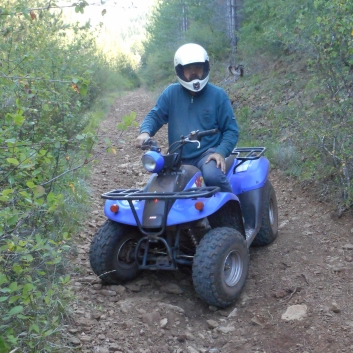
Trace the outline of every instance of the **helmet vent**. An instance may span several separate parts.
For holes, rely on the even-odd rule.
[[[193,88],[198,91],[200,88],[200,82],[197,82],[193,83]]]

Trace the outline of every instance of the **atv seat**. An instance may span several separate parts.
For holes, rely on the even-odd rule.
[[[235,157],[234,155],[232,155],[228,156],[225,160],[226,166],[226,170],[225,174],[227,174],[231,167],[232,167]]]

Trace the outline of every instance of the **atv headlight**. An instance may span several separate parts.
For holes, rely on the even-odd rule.
[[[154,173],[158,173],[159,172],[163,169],[164,163],[164,159],[161,155],[160,153],[153,151],[147,151],[142,157],[142,163],[145,169],[150,172]]]

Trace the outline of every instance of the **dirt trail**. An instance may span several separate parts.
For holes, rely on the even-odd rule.
[[[279,237],[273,244],[264,248],[251,248],[251,259],[249,276],[244,290],[235,304],[223,311],[204,305],[193,290],[191,275],[181,272],[144,272],[134,281],[125,285],[103,287],[90,269],[88,252],[91,240],[98,228],[105,220],[100,193],[116,188],[141,187],[149,176],[143,171],[140,163],[142,152],[133,146],[139,128],[132,128],[124,137],[125,143],[117,142],[117,154],[102,154],[95,165],[89,185],[92,191],[92,211],[84,230],[78,237],[76,264],[82,271],[73,277],[73,286],[77,294],[77,303],[74,308],[75,322],[70,329],[70,344],[76,346],[80,352],[165,353],[237,353],[286,353],[290,352],[313,353],[353,352],[353,306],[352,302],[353,284],[353,220],[348,217],[335,220],[330,217],[331,210],[310,198],[304,190],[276,170],[271,171],[271,179],[277,194],[279,209]],[[140,90],[117,99],[107,119],[101,123],[100,136],[116,141],[117,131],[116,126],[123,116],[135,111],[139,122],[153,105],[154,101],[148,93]],[[284,312],[295,304],[296,313],[304,309],[302,319],[285,319]],[[164,131],[157,134],[157,139],[163,147]],[[103,141],[96,148],[103,148]]]

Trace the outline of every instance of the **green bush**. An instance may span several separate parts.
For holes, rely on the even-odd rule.
[[[0,352],[7,352],[16,349],[22,352],[49,352],[62,351],[60,340],[65,332],[63,327],[68,314],[67,304],[71,294],[67,286],[70,281],[67,258],[71,248],[71,238],[80,226],[82,218],[88,208],[88,191],[84,182],[87,164],[92,160],[92,147],[96,141],[95,128],[105,111],[104,102],[109,101],[112,90],[124,90],[138,86],[139,81],[130,64],[122,57],[112,63],[98,52],[90,25],[66,24],[58,12],[49,11],[46,4],[35,1],[10,0],[0,10],[0,132],[0,339]],[[42,7],[46,8],[40,11],[29,10]],[[126,118],[126,123],[131,123],[130,118]],[[80,12],[83,6],[77,5]]]
[[[336,0],[328,2],[323,0],[291,2],[279,0],[273,0],[258,2],[250,0],[246,3],[244,20],[239,37],[239,53],[245,60],[251,71],[259,75],[262,88],[259,94],[263,97],[270,90],[276,125],[281,127],[281,131],[274,131],[273,139],[280,139],[285,150],[292,148],[300,155],[300,159],[293,159],[292,153],[285,153],[285,158],[293,161],[284,168],[290,169],[300,161],[295,173],[300,180],[313,181],[318,185],[324,185],[326,200],[338,204],[339,213],[353,206],[353,189],[351,180],[353,176],[353,164],[351,152],[353,147],[352,112],[352,97],[350,83],[353,78],[353,39],[351,21],[353,13],[353,3],[347,0],[340,1]],[[284,156],[277,152],[277,157],[282,160]],[[281,143],[276,151],[282,151]]]

